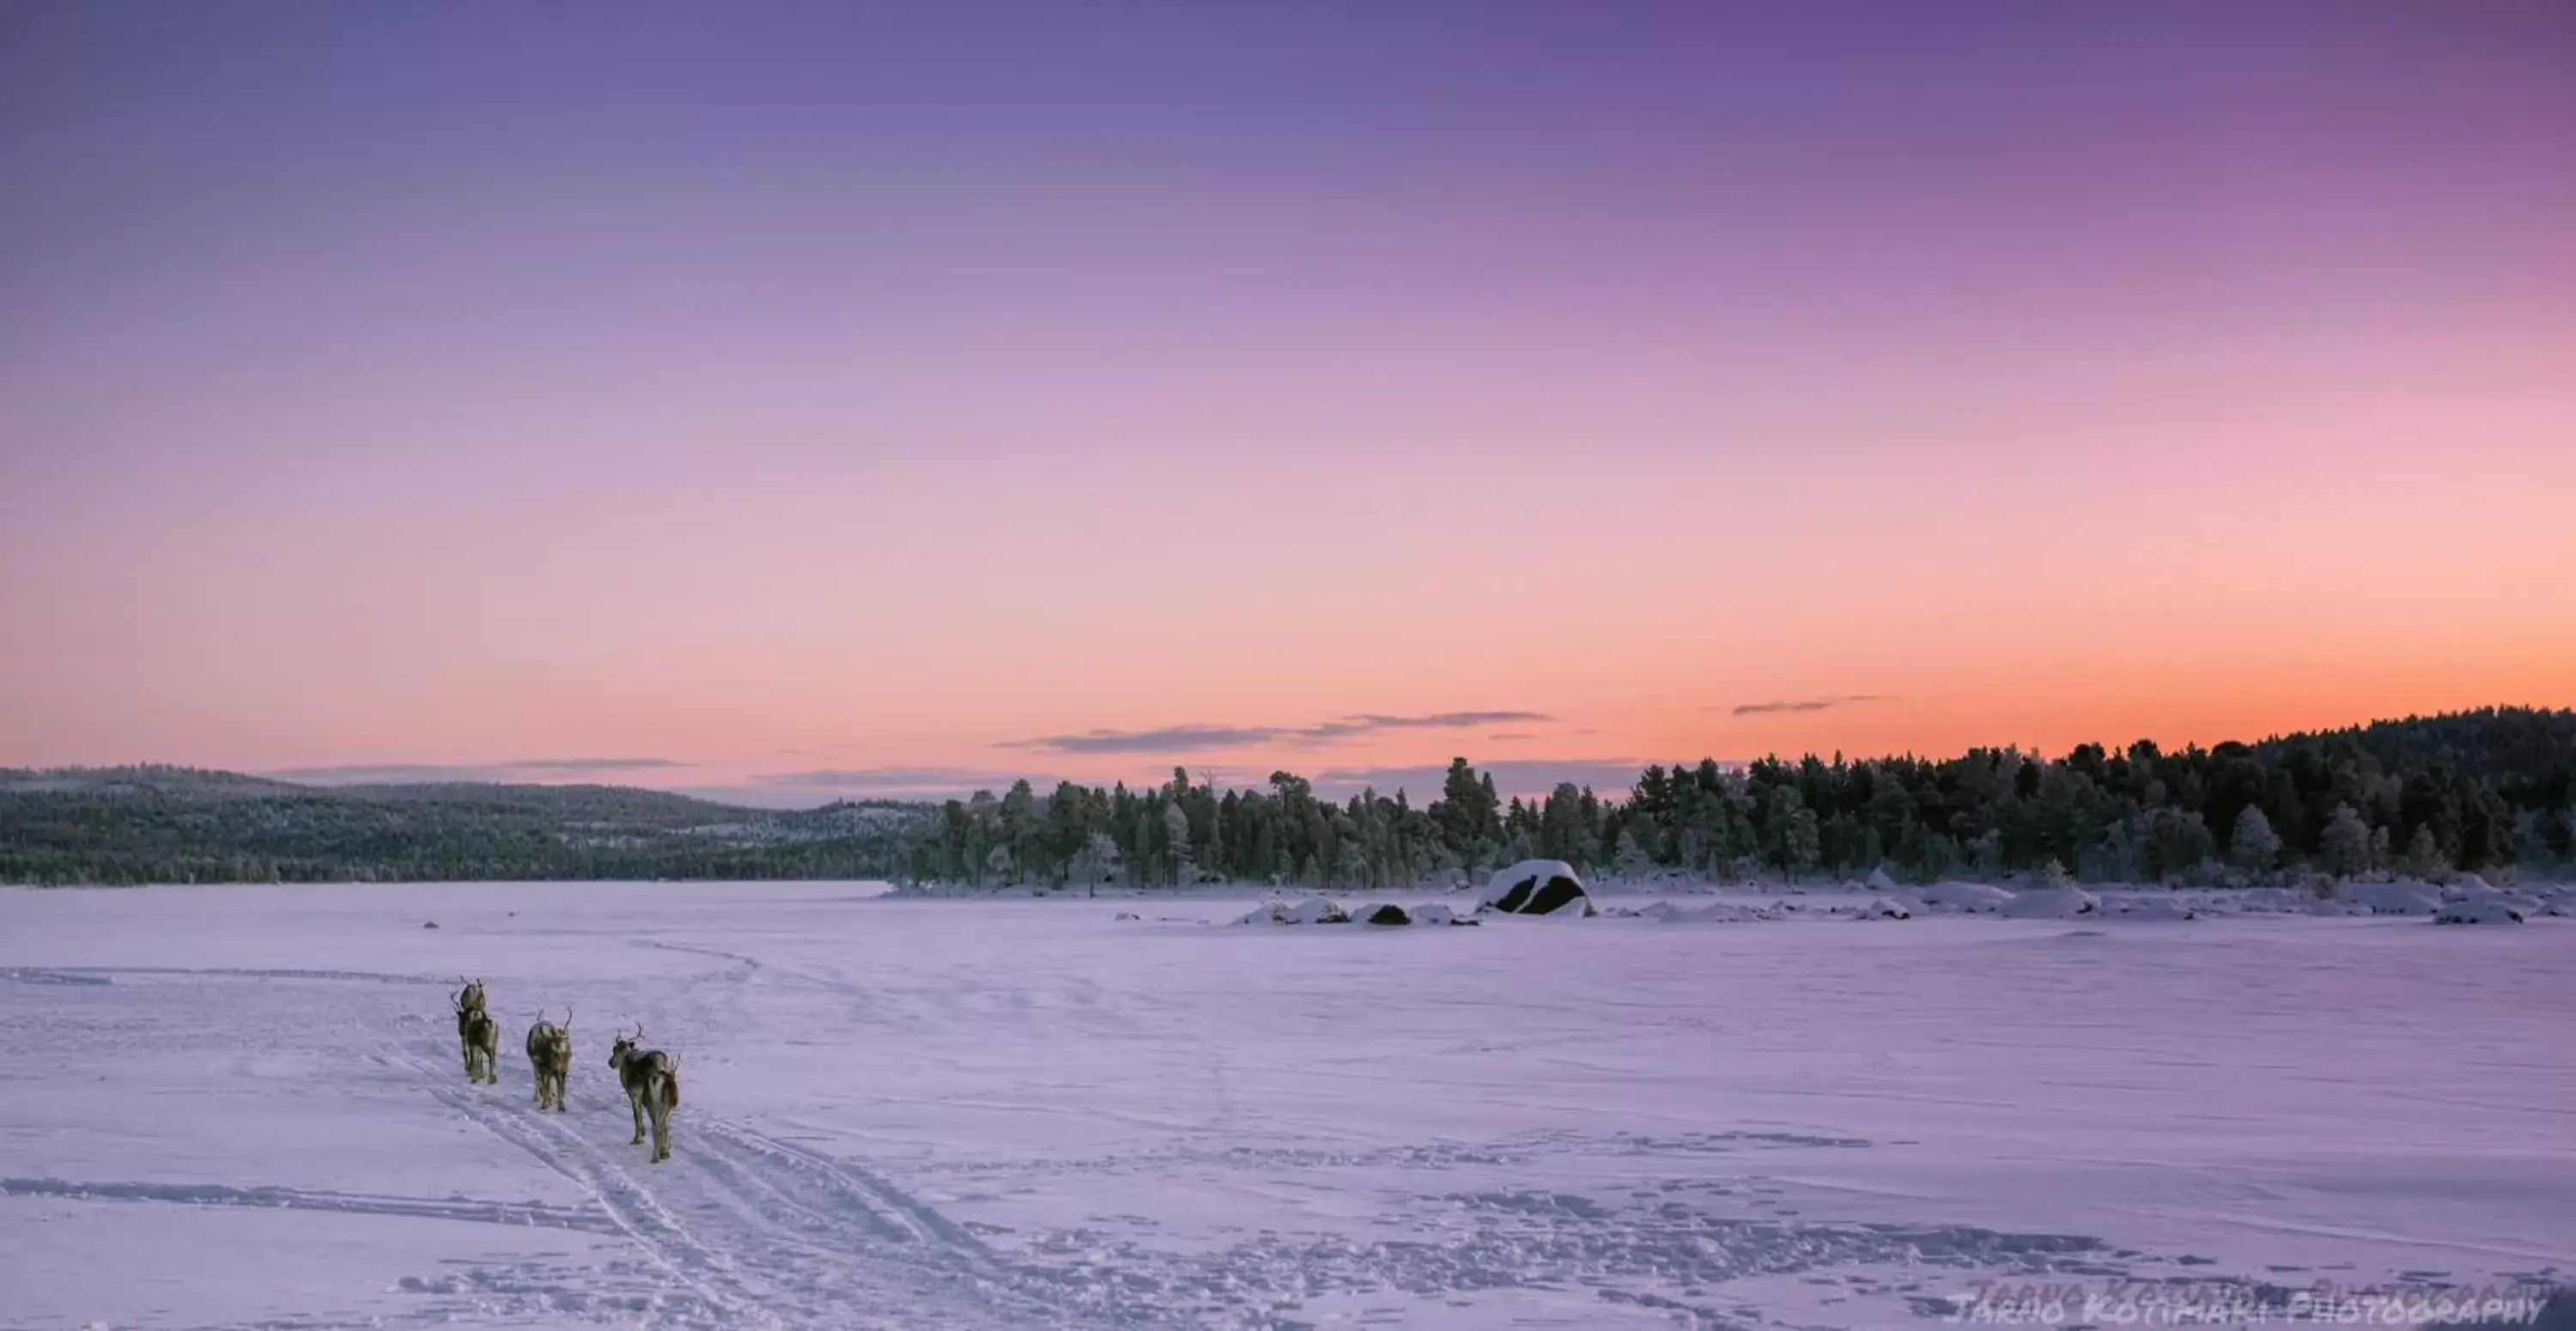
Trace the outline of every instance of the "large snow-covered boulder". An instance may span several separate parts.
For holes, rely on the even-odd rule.
[[[1900,901],[1880,896],[1870,901],[1858,909],[1856,918],[1867,920],[1904,920],[1912,918],[1914,911]]]
[[[1589,916],[1597,914],[1587,891],[1574,867],[1564,861],[1531,859],[1520,862],[1495,872],[1478,898],[1477,909],[1510,914],[1548,915],[1563,911]]]
[[[1350,922],[1349,914],[1330,901],[1316,897],[1292,905],[1282,902],[1272,902],[1235,920],[1237,925],[1257,925],[1340,924]]]
[[[2457,905],[2501,904],[2527,917],[2548,913],[2549,902],[2534,893],[2499,888],[2491,885],[2476,874],[2464,874],[2443,888],[2442,895],[2446,904]]]
[[[2004,889],[1990,885],[1952,881],[1934,883],[1919,895],[1926,906],[1934,909],[1975,913],[1995,913],[2014,898],[2014,894]]]
[[[1888,893],[1898,891],[1900,887],[1882,866],[1872,870],[1865,881],[1864,886],[1871,892]]]
[[[2013,895],[1999,906],[1999,913],[2013,918],[2034,919],[2065,919],[2097,914],[2101,904],[2091,893],[2072,887],[2030,889]]]
[[[2433,916],[2435,923],[2447,925],[2466,924],[2522,924],[2525,919],[2524,913],[2498,900],[2453,903],[2442,908]]]
[[[2426,884],[2411,882],[2374,883],[2368,882],[2346,882],[2337,887],[2337,900],[2366,908],[2372,913],[2417,916],[2428,916],[2437,913],[2444,904],[2437,890]]]

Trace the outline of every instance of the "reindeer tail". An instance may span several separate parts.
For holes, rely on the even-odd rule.
[[[672,1066],[666,1074],[663,1093],[663,1108],[667,1111],[678,1107],[680,1100],[680,1083],[676,1066]]]

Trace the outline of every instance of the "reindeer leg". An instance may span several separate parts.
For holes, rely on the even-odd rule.
[[[633,1112],[635,1133],[630,1144],[642,1144],[645,1140],[644,1106],[641,1095],[630,1090],[630,1107]]]

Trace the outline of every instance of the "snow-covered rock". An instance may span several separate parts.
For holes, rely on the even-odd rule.
[[[1273,902],[1235,919],[1236,925],[1292,925],[1361,923],[1384,927],[1476,925],[1476,920],[1462,917],[1448,905],[1435,903],[1407,906],[1391,903],[1365,903],[1347,911],[1324,898],[1310,898],[1299,903]],[[1137,918],[1121,914],[1120,919]]]
[[[1865,920],[1880,919],[1903,920],[1912,918],[1914,911],[1898,901],[1883,897],[1872,899],[1858,910],[1857,917]]]
[[[1478,898],[1477,909],[1512,914],[1550,915],[1564,910],[1588,916],[1597,913],[1580,877],[1572,865],[1560,860],[1531,859],[1519,862],[1495,872]]]
[[[2099,900],[2089,893],[2074,887],[2035,888],[2012,896],[1999,906],[1999,913],[2013,918],[2034,919],[2065,919],[2096,914],[2100,909]]]
[[[2487,900],[2456,903],[2441,908],[2433,917],[2436,924],[2522,924],[2525,919],[2524,914],[2500,901]]]
[[[1292,905],[1282,902],[1272,902],[1235,920],[1237,925],[1258,925],[1338,924],[1349,922],[1350,916],[1337,905],[1317,896]]]
[[[2439,892],[2442,899],[2447,902],[2478,901],[2493,900],[2503,894],[2476,874],[2463,874],[2440,887]]]
[[[1864,882],[1866,888],[1874,892],[1887,893],[1897,891],[1899,886],[1883,867],[1873,869]]]
[[[2551,904],[2540,896],[2524,891],[2502,889],[2491,885],[2476,874],[2464,874],[2443,887],[2442,896],[2445,903],[2451,905],[2501,904],[2528,917],[2547,913]]]
[[[1347,923],[1351,917],[1334,902],[1318,897],[1306,899],[1292,908],[1290,922],[1304,924],[1330,924]]]
[[[2117,901],[2107,908],[2108,912],[2127,919],[2144,920],[2191,920],[2198,917],[2198,911],[2168,897],[2135,897]]]

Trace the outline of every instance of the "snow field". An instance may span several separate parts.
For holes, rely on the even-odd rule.
[[[873,901],[852,885],[563,885],[0,892],[0,1323],[33,1327],[468,1326],[1928,1326],[1979,1282],[2177,1280],[2223,1285],[2444,1287],[2565,1281],[2576,1246],[2576,924],[2444,929],[2419,916],[2136,918],[2113,892],[2071,919],[1929,912],[1850,928],[1875,892],[1815,921],[1738,901],[1595,919],[1487,918],[1481,928],[1229,928],[1243,901]],[[671,1162],[650,1165],[605,1060],[609,1029],[638,1021],[685,1069]],[[483,976],[504,1031],[500,1086],[466,1085],[446,998],[460,974]],[[539,1115],[520,1041],[540,1006],[557,1018],[575,1008],[570,1114]]]

